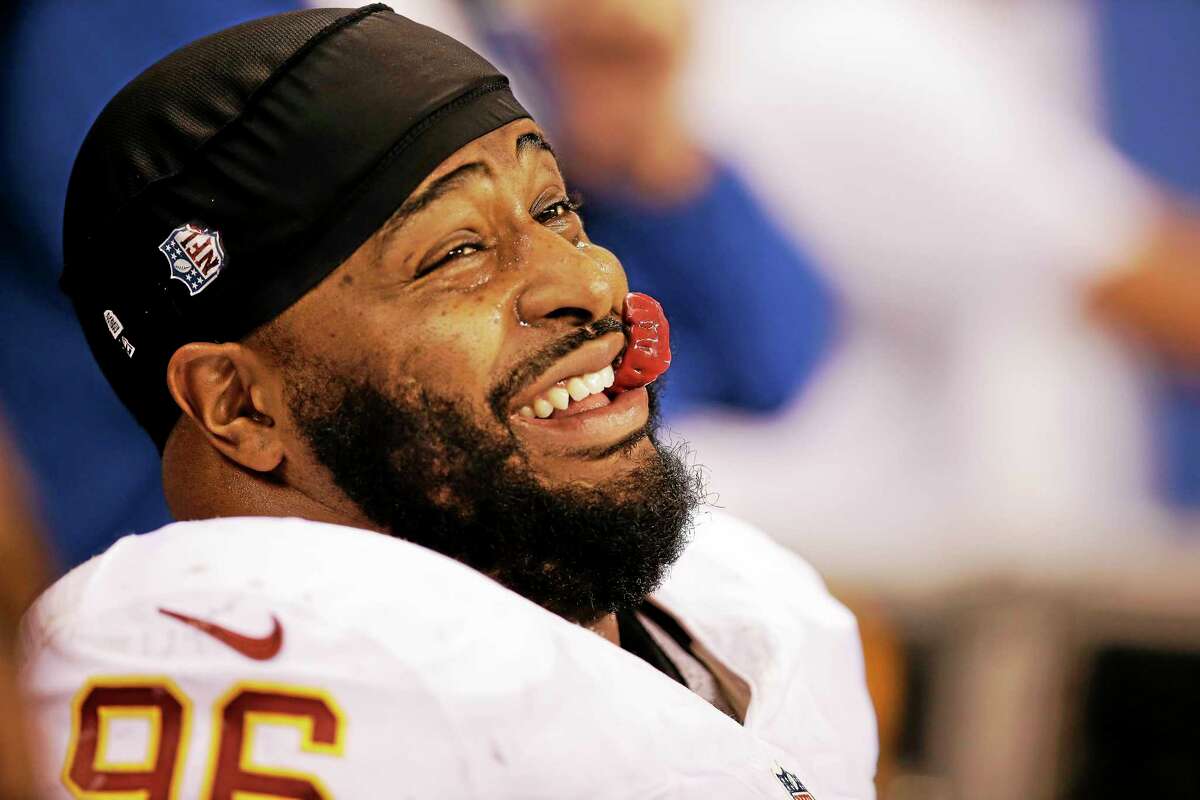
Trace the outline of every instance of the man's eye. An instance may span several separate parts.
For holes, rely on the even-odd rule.
[[[564,198],[541,211],[535,217],[540,223],[547,224],[578,211],[581,205],[578,202],[569,198]]]
[[[440,258],[435,262],[418,271],[415,277],[419,278],[456,259],[472,255],[481,251],[484,249],[483,245],[478,243],[468,243],[459,245],[449,250]]]
[[[478,244],[463,244],[449,250],[443,258],[443,262],[456,258],[474,254],[482,249]]]

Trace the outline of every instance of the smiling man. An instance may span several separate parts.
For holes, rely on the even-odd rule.
[[[145,71],[110,102],[79,151],[67,197],[64,283],[95,356],[115,390],[162,451],[166,498],[181,523],[125,540],[60,580],[26,619],[27,680],[45,747],[44,797],[495,797],[871,797],[875,741],[854,622],[803,563],[734,519],[698,511],[704,493],[695,470],[655,436],[654,379],[670,364],[666,323],[653,299],[631,293],[615,255],[589,241],[549,144],[491,65],[455,41],[377,6],[300,12],[248,23],[192,44]]]

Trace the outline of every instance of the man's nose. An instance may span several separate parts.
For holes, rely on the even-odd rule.
[[[520,255],[526,285],[517,302],[517,312],[522,322],[531,325],[542,325],[554,320],[565,320],[575,326],[588,324],[614,313],[620,316],[628,289],[627,279],[619,262],[612,253],[601,247],[585,242],[577,245],[550,231],[543,231],[525,240],[526,252]]]

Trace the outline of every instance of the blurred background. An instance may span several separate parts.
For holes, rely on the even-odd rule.
[[[572,184],[583,192],[588,233],[623,259],[632,285],[664,301],[677,350],[665,406],[673,433],[691,443],[723,507],[754,522],[810,560],[859,616],[882,742],[878,789],[882,800],[971,798],[1200,797],[1200,372],[1200,27],[1196,0],[797,0],[392,0],[392,8],[475,45],[512,74],[517,93],[550,132]],[[181,44],[243,20],[302,6],[285,0],[41,0],[7,5],[3,13],[0,261],[0,408],[9,432],[5,474],[20,475],[33,520],[18,524],[28,554],[46,546],[59,574],[120,537],[168,523],[155,451],[103,382],[57,285],[63,196],[75,150],[106,100],[139,71]],[[43,573],[5,555],[5,579],[19,608]]]

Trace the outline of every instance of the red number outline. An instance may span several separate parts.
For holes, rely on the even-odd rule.
[[[299,771],[256,764],[251,761],[255,728],[260,725],[285,725],[300,730],[302,752],[339,756],[344,755],[347,716],[330,694],[314,688],[255,681],[245,681],[235,684],[214,703],[210,752],[202,796],[211,800],[234,800],[243,792],[256,796],[321,800],[334,796],[319,777]],[[239,788],[238,781],[271,778],[295,784],[292,794],[274,794]],[[247,705],[255,705],[254,698],[279,700],[273,709],[233,708],[238,702],[251,698]],[[320,721],[312,711],[314,707],[329,715]],[[287,710],[288,704],[297,704],[307,708]]]
[[[88,679],[72,699],[70,735],[61,780],[70,793],[81,800],[156,800],[159,796],[175,800],[178,795],[178,777],[184,765],[191,724],[191,702],[173,681],[165,676],[145,675],[141,676],[96,676]],[[109,763],[106,758],[108,718],[115,716],[142,716],[145,711],[152,722],[147,761],[140,764]],[[162,771],[165,776],[165,791],[155,792],[153,788],[119,787],[132,776],[153,774]],[[110,692],[151,695],[143,702],[102,702],[96,695]],[[169,697],[177,705],[178,721],[165,717],[161,695]],[[90,718],[94,699],[95,723]],[[119,785],[111,789],[106,786],[110,781]],[[126,713],[114,713],[111,709],[124,709]],[[164,754],[164,741],[171,743]],[[83,755],[86,761],[77,761]]]

